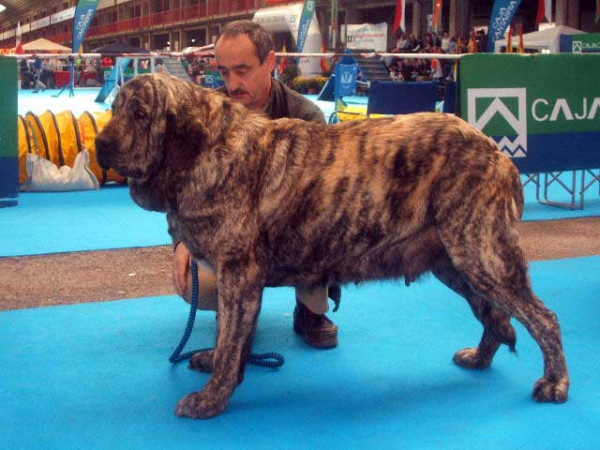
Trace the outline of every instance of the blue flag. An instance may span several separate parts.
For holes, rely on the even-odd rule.
[[[297,52],[302,53],[306,40],[308,33],[309,28],[315,12],[316,4],[316,0],[305,0],[300,20],[298,32],[297,43]]]
[[[514,16],[522,0],[495,0],[493,11],[491,17],[488,35],[488,46],[487,51],[493,53],[495,49],[495,45],[496,41],[503,39],[506,31],[512,21]]]
[[[83,42],[86,34],[93,19],[96,10],[100,0],[80,0],[76,9],[74,18],[73,35],[73,53],[78,53],[79,49]]]

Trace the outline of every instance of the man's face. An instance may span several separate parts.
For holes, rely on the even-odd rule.
[[[216,43],[215,52],[218,68],[222,75],[230,97],[240,102],[250,109],[261,110],[266,106],[270,95],[271,81],[271,73],[275,65],[275,53],[271,51],[263,63],[260,63],[255,46],[245,34],[231,37],[223,36]]]

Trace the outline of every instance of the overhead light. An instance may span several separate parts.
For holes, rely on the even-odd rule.
[[[3,12],[6,8],[4,5],[0,4],[0,12]]]

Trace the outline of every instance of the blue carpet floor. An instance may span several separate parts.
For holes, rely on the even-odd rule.
[[[455,366],[450,360],[455,350],[477,344],[481,332],[466,303],[431,277],[408,289],[392,282],[345,288],[342,307],[333,317],[340,328],[340,347],[322,352],[309,348],[291,331],[293,292],[289,289],[267,290],[254,351],[281,351],[287,363],[278,370],[251,367],[224,414],[208,422],[175,418],[174,409],[181,396],[203,387],[209,376],[189,370],[185,363],[173,367],[166,360],[180,339],[188,313],[187,305],[173,296],[4,312],[0,313],[0,448],[5,449],[251,449],[474,449],[499,450],[512,449],[597,449],[600,441],[600,391],[598,387],[599,360],[594,354],[600,340],[600,306],[598,302],[600,257],[533,263],[532,280],[537,293],[560,317],[572,379],[571,399],[565,405],[537,404],[530,397],[533,384],[542,373],[542,358],[537,345],[519,324],[518,357],[501,348],[491,369],[475,373]],[[212,345],[215,327],[214,314],[200,313],[189,348]]]
[[[164,214],[145,211],[132,201],[126,187],[115,186],[93,191],[54,193],[23,193],[19,195],[19,206],[0,209],[0,257],[45,254],[51,253],[163,245],[171,242],[167,230],[167,222]]]

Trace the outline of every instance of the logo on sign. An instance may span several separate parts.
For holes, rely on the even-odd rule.
[[[582,41],[573,41],[572,44],[572,52],[575,53],[582,53],[583,50],[582,45]]]
[[[468,101],[468,122],[480,130],[486,129],[486,134],[495,138],[500,150],[512,157],[527,157],[527,101],[525,88],[501,88],[499,89],[468,89],[467,97]]]
[[[348,84],[352,83],[353,76],[351,71],[346,71],[342,73],[341,78],[341,82],[344,84]]]

